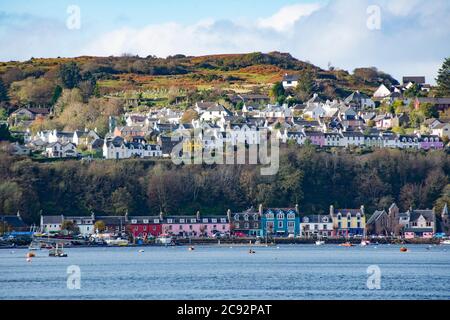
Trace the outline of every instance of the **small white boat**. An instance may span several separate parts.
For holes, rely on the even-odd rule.
[[[370,241],[366,240],[362,240],[360,245],[363,247],[368,246],[370,245]]]
[[[128,246],[129,242],[128,240],[117,238],[119,239],[107,239],[106,242],[108,246]]]
[[[173,238],[171,236],[165,235],[159,236],[161,237],[156,238],[155,243],[161,245],[168,246],[173,245]]]
[[[29,246],[29,248],[27,248],[31,251],[34,251],[41,250],[41,244],[39,242],[33,241]]]
[[[442,245],[450,245],[450,240],[445,240],[440,243]]]
[[[317,246],[321,246],[325,245],[325,241],[321,241],[319,240],[315,242],[316,247]]]

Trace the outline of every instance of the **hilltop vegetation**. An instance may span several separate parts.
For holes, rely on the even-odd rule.
[[[353,74],[330,66],[329,70],[323,70],[309,63],[300,61],[285,53],[273,52],[267,54],[259,53],[189,57],[181,55],[171,56],[164,59],[150,56],[143,58],[133,56],[111,57],[90,57],[47,59],[33,59],[23,62],[0,62],[0,74],[9,93],[9,99],[12,106],[27,104],[44,105],[51,105],[55,103],[61,87],[71,89],[75,86],[79,87],[84,97],[112,94],[128,97],[139,94],[152,98],[156,95],[164,98],[164,102],[168,102],[170,91],[187,100],[196,94],[206,94],[213,92],[216,98],[228,92],[243,92],[256,91],[267,94],[274,83],[281,80],[284,73],[309,73],[317,85],[317,91],[329,98],[342,97],[354,90],[372,93],[381,81],[388,84],[397,83],[395,79],[373,68],[358,68]],[[70,72],[76,79],[67,79],[66,74],[70,77]]]

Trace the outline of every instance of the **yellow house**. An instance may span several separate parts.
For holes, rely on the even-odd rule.
[[[201,141],[196,141],[188,140],[183,143],[183,153],[188,153],[192,154],[196,152],[202,152],[203,148],[203,145]]]
[[[365,235],[365,231],[366,219],[365,215],[364,206],[361,206],[360,209],[335,209],[334,206],[330,206],[330,215],[331,215],[336,236],[349,237],[358,235],[362,236]]]

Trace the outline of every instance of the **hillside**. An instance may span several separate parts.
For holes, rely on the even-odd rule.
[[[289,73],[301,74],[306,72],[311,75],[315,82],[316,90],[325,98],[345,97],[351,91],[358,90],[371,94],[378,86],[380,82],[397,83],[392,77],[373,68],[362,68],[353,73],[333,68],[324,70],[309,63],[301,61],[286,53],[272,52],[267,54],[261,53],[215,55],[196,57],[189,57],[178,55],[165,58],[150,57],[142,58],[133,56],[111,57],[88,57],[48,59],[42,58],[21,62],[0,62],[0,74],[9,91],[11,105],[34,104],[44,105],[52,103],[55,87],[60,84],[59,71],[61,65],[75,61],[84,80],[95,81],[97,95],[111,94],[130,97],[138,91],[144,98],[153,99],[162,105],[170,101],[170,94],[184,98],[190,93],[219,92],[216,96],[224,93],[241,92],[259,92],[268,94],[272,85],[281,80],[284,74]]]

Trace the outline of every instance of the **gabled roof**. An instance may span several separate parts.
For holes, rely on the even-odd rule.
[[[56,216],[42,216],[43,225],[44,224],[62,224],[64,219],[62,215],[58,215]]]
[[[298,81],[299,79],[299,75],[295,74],[285,74],[283,77],[283,81]]]
[[[383,215],[387,215],[386,211],[384,210],[380,211],[375,211],[372,216],[371,216],[367,222],[367,224],[371,224],[379,220]]]
[[[16,215],[0,215],[0,223],[5,223],[9,226],[13,228],[26,228],[27,226],[23,221],[21,217]]]

